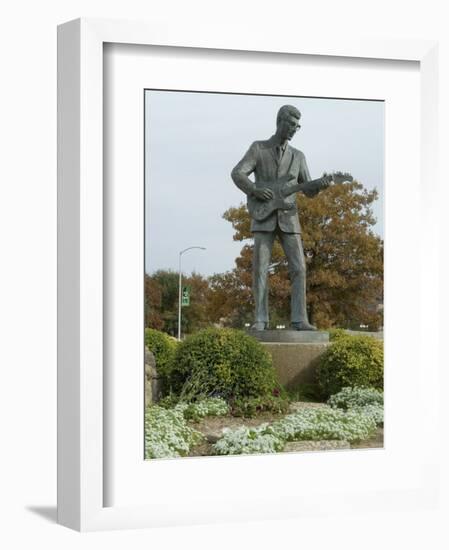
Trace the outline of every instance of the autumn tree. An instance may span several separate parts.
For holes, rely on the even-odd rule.
[[[247,323],[252,322],[254,305],[253,304],[251,288],[251,272],[245,266],[241,264],[239,256],[236,261],[236,268],[232,271],[221,274],[215,274],[209,278],[210,289],[208,294],[207,311],[210,321],[217,324],[233,327],[242,327]]]
[[[152,302],[148,298],[148,316],[153,316],[153,318],[159,318],[163,321],[161,326],[147,325],[151,328],[156,328],[174,336],[177,332],[177,316],[178,294],[178,274],[171,270],[165,270],[161,269],[156,271],[152,274],[147,276],[154,286],[160,290],[160,299]]]
[[[155,328],[173,335],[177,335],[178,325],[179,274],[173,270],[160,270],[145,276],[145,326]],[[190,286],[190,305],[182,308],[182,333],[190,333],[210,325],[207,314],[207,297],[209,289],[209,284],[207,279],[197,273],[193,273],[189,276],[183,273],[182,286]]]
[[[377,190],[367,191],[359,182],[355,182],[331,186],[313,198],[307,198],[302,193],[297,193],[297,203],[302,230],[302,237],[307,266],[307,297],[310,320],[320,327],[338,326],[343,327],[356,327],[363,323],[374,330],[381,324],[381,313],[376,306],[383,300],[383,240],[372,231],[376,222],[372,210],[372,204],[378,197]],[[243,317],[241,311],[252,311],[253,307],[251,292],[252,244],[247,242],[243,247],[234,270],[225,274],[215,276],[211,283],[213,300],[216,305],[216,316],[222,312],[231,321]],[[269,280],[270,315],[273,324],[279,322],[288,323],[290,307],[290,283],[288,278],[287,261],[277,240],[273,248],[272,261],[273,268]],[[245,205],[227,209],[223,216],[235,229],[234,240],[243,241],[251,238],[249,216]]]
[[[203,328],[210,326],[207,303],[208,302],[209,284],[208,279],[197,273],[193,272],[191,275],[183,277],[183,286],[190,286],[190,305],[182,308],[182,332],[188,334],[192,333]]]
[[[162,296],[162,287],[155,278],[145,274],[144,290],[145,308],[145,327],[153,328],[161,331],[164,326],[164,321],[161,314]]]

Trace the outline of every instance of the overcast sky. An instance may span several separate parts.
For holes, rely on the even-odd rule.
[[[301,127],[290,144],[304,152],[312,179],[320,177],[324,171],[347,170],[368,189],[377,188],[380,196],[373,209],[377,220],[375,231],[383,237],[384,121],[384,102],[314,98],[240,95],[159,91],[146,91],[146,162],[145,183],[146,189],[145,262],[147,274],[159,269],[178,269],[179,251],[191,246],[204,246],[207,250],[192,250],[182,256],[182,269],[186,274],[195,271],[207,275],[231,270],[243,244],[232,240],[233,232],[231,224],[222,219],[223,212],[231,206],[237,206],[247,198],[231,181],[230,172],[254,140],[269,139],[275,131],[277,110],[284,104],[293,104],[302,112]]]

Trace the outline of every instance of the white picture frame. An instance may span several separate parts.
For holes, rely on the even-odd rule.
[[[349,511],[363,506],[367,511],[386,506],[417,508],[435,504],[438,491],[438,478],[432,473],[439,460],[437,446],[431,446],[413,462],[415,481],[399,487],[361,492],[354,487],[346,491],[337,488],[323,500],[323,489],[307,494],[294,485],[277,499],[275,492],[266,492],[266,498],[239,495],[231,502],[228,495],[222,498],[211,490],[196,500],[188,494],[186,500],[163,502],[161,487],[153,486],[155,507],[141,502],[104,506],[109,491],[105,469],[105,413],[108,409],[108,389],[105,385],[104,337],[104,248],[105,236],[103,171],[104,147],[103,61],[105,44],[121,44],[157,46],[176,57],[176,48],[191,48],[232,53],[236,57],[247,52],[258,52],[269,57],[273,65],[280,56],[311,55],[345,59],[410,61],[418,64],[421,114],[418,129],[412,125],[412,132],[418,132],[421,171],[418,180],[426,191],[414,206],[423,219],[419,238],[437,244],[438,222],[435,218],[436,198],[431,186],[437,186],[436,155],[438,140],[437,131],[436,80],[438,72],[437,46],[435,42],[414,40],[398,41],[348,39],[336,41],[310,37],[282,39],[235,33],[231,39],[225,29],[210,29],[194,40],[180,22],[165,30],[151,23],[82,19],[61,25],[58,29],[58,517],[59,523],[78,530],[95,530],[272,518],[331,513],[333,507]],[[426,372],[422,372],[424,357],[416,360],[417,374],[427,395],[425,420],[437,424],[438,332],[420,321],[416,328],[428,351]],[[431,248],[425,267],[420,265],[419,316],[423,320],[437,317],[438,287],[428,285],[438,267],[438,249]],[[243,469],[274,468],[277,457],[239,457]],[[292,474],[298,462],[297,454],[283,457],[282,469]],[[189,461],[190,475],[200,476],[207,463],[201,460]],[[345,461],[344,455],[331,453],[326,460],[329,471]],[[184,466],[171,460],[169,468],[181,479]],[[208,470],[224,468],[222,459],[208,459]],[[177,485],[173,490],[182,494],[187,487]],[[415,477],[419,468],[429,473]],[[407,442],[401,442],[403,452]]]

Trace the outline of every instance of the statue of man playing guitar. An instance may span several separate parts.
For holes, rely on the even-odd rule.
[[[332,181],[340,181],[353,180],[349,174],[334,174],[312,181],[309,172],[304,154],[288,144],[300,127],[301,113],[295,106],[285,105],[280,108],[277,117],[277,126],[275,134],[267,140],[254,142],[241,160],[232,171],[231,177],[238,188],[242,190],[247,196],[248,209],[252,219],[251,230],[254,236],[253,269],[253,292],[255,303],[255,321],[251,329],[261,331],[269,327],[268,295],[268,271],[274,239],[278,238],[287,258],[291,287],[291,329],[300,331],[317,329],[309,322],[306,305],[306,267],[301,237],[301,229],[296,204],[296,192],[302,191],[308,197],[314,197],[320,190],[328,187]],[[253,174],[254,182],[248,177]]]

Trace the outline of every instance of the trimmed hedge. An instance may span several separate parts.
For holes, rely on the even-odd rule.
[[[271,357],[259,341],[239,330],[208,328],[200,331],[188,337],[182,342],[178,346],[171,373],[170,380],[171,389],[186,400],[190,400],[212,395],[221,397],[227,400],[239,398],[259,397],[273,395],[279,387]]]
[[[149,328],[145,328],[145,344],[155,357],[158,374],[160,374],[165,381],[169,378],[171,369],[177,346],[177,342],[174,338],[163,332]]]
[[[331,342],[339,338],[348,336],[348,335],[345,330],[346,329],[338,328],[330,328],[329,330],[328,328],[329,335],[329,339]]]
[[[383,357],[383,342],[369,336],[343,336],[339,335],[330,345],[321,357],[317,370],[317,382],[323,394],[326,398],[341,391],[345,387],[372,387],[378,389],[383,389],[383,374],[384,370]]]

